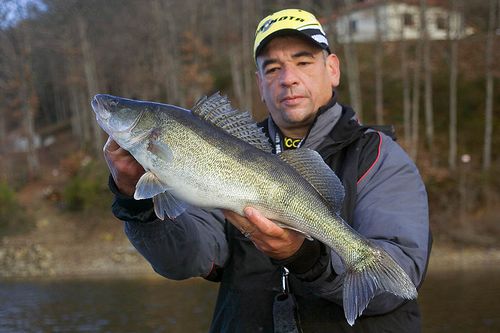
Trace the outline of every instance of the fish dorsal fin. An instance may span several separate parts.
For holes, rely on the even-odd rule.
[[[340,180],[337,176],[323,160],[319,154],[315,151],[307,148],[301,148],[294,150],[286,150],[279,155],[281,159],[290,165],[310,183],[332,206],[335,212],[339,212],[342,207],[344,195],[344,188]]]
[[[228,98],[220,95],[218,92],[208,97],[204,97],[197,102],[192,111],[196,115],[202,119],[220,128],[229,134],[242,140],[264,151],[268,152],[272,152],[272,147],[267,137],[252,118],[248,112],[242,112],[237,110],[232,107]]]

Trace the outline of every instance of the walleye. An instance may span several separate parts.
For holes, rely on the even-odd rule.
[[[217,94],[199,101],[192,111],[171,105],[133,100],[107,95],[96,95],[92,101],[92,106],[99,124],[120,146],[130,152],[146,171],[137,183],[134,199],[153,198],[155,214],[161,219],[173,219],[184,212],[188,204],[203,208],[223,208],[242,214],[245,207],[252,206],[281,226],[297,230],[326,244],[341,257],[345,267],[343,279],[343,307],[347,321],[351,326],[367,306],[370,300],[380,292],[386,291],[406,299],[414,299],[417,295],[416,288],[404,270],[381,248],[376,246],[345,223],[340,216],[344,192],[341,182],[316,151],[303,148],[285,151],[278,155],[272,154],[272,148],[267,138],[247,113],[234,110],[225,97]]]

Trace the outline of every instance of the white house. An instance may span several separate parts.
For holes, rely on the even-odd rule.
[[[349,39],[353,42],[373,42],[377,40],[376,16],[378,13],[380,25],[380,37],[382,41],[412,40],[420,38],[421,25],[419,1],[411,0],[402,1],[390,0],[383,1],[377,0],[368,0],[359,2],[348,8],[334,19],[338,41],[340,43],[347,43]],[[448,39],[448,23],[450,26],[450,39],[461,39],[473,33],[473,29],[465,27],[463,15],[440,5],[443,1],[436,0],[427,2],[426,17],[428,36],[430,40],[443,40]]]

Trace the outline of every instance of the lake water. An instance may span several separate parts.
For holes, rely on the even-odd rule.
[[[157,279],[81,279],[69,280],[0,281],[0,333],[37,332],[171,332],[207,332],[217,292],[217,285],[198,279],[180,282]],[[420,300],[423,322],[423,332],[500,332],[500,268],[492,271],[430,273],[420,293]]]

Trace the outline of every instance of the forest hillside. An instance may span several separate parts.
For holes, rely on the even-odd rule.
[[[265,106],[261,103],[254,77],[255,65],[252,56],[254,29],[259,20],[270,12],[287,7],[299,7],[315,13],[321,20],[341,64],[342,80],[336,94],[340,103],[353,106],[364,125],[394,125],[398,142],[418,165],[428,190],[432,228],[436,244],[458,249],[479,249],[485,258],[500,245],[500,181],[497,175],[500,168],[500,81],[500,9],[498,0],[366,1],[317,1],[147,0],[34,0],[28,1],[2,0],[0,8],[0,264],[27,275],[50,271],[63,273],[63,263],[54,259],[56,252],[73,260],[74,271],[86,266],[91,271],[119,269],[129,262],[128,269],[141,271],[149,269],[124,239],[120,224],[110,213],[111,195],[107,188],[108,172],[102,157],[102,147],[107,137],[96,123],[89,101],[96,92],[191,107],[201,97],[217,91],[229,96],[236,108],[251,112],[257,121],[266,117]],[[19,269],[14,258],[26,258],[36,263]],[[363,26],[374,34],[361,35]]]

